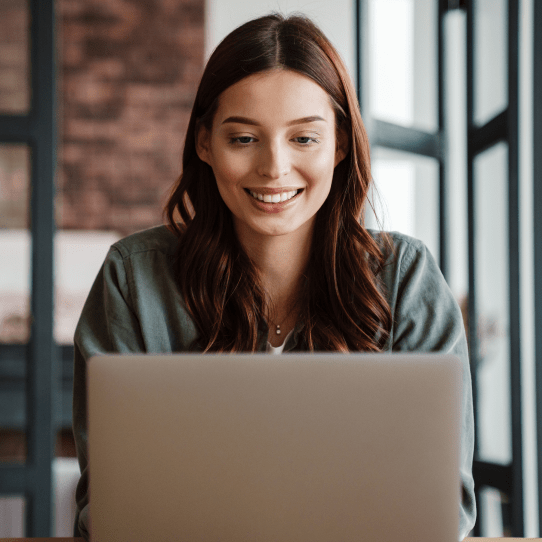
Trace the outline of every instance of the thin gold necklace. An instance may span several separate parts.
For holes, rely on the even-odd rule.
[[[273,324],[269,318],[271,324],[275,327],[275,334],[277,335],[281,335],[282,331],[281,330],[281,326],[289,317],[292,313],[296,307],[296,303],[294,303],[284,318],[283,317],[282,323],[278,324]]]

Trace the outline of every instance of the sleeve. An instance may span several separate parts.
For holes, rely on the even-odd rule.
[[[476,506],[474,492],[474,481],[472,475],[472,466],[474,446],[474,425],[472,387],[466,335],[461,311],[436,262],[426,247],[420,242],[416,244],[410,244],[404,254],[400,266],[394,315],[392,351],[414,351],[439,352],[453,354],[459,357],[462,363],[462,405],[460,464],[460,474],[462,485],[459,525],[459,540],[463,540],[473,527],[476,519]]]
[[[86,363],[91,356],[104,353],[119,352],[144,352],[145,348],[140,329],[138,318],[131,308],[129,292],[123,258],[117,249],[112,246],[92,287],[85,304],[75,332],[74,347],[73,430],[81,475],[76,491],[76,506],[75,527],[85,539],[89,540],[89,502],[88,479],[87,430],[86,389]]]

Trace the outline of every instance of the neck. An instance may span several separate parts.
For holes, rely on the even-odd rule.
[[[241,244],[259,271],[263,287],[266,293],[269,306],[274,309],[275,314],[270,315],[274,324],[282,323],[282,319],[287,317],[292,308],[292,304],[296,302],[310,255],[313,226],[311,225],[306,228],[301,228],[286,235],[275,236],[267,235],[258,235],[251,232],[242,234],[238,233]]]

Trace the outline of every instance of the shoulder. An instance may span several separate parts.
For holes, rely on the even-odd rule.
[[[416,351],[434,351],[454,352],[466,357],[463,320],[460,309],[437,263],[426,246],[422,241],[400,233],[393,232],[388,234],[393,254],[389,256],[380,276],[393,317],[393,322],[388,347],[393,350]],[[385,234],[377,233],[378,243],[385,243]]]
[[[161,225],[132,234],[118,241],[112,245],[111,249],[116,252],[124,259],[143,253],[156,252],[168,256],[173,256],[176,250],[178,241],[178,237],[165,226]]]
[[[117,285],[127,298],[134,294],[128,291],[124,292],[126,288],[130,290],[138,289],[142,286],[149,289],[154,282],[174,282],[174,275],[173,264],[178,243],[178,237],[165,226],[159,226],[137,232],[115,242],[110,248],[103,265],[104,280],[110,285]]]
[[[371,229],[367,229],[367,232],[376,240],[379,245],[384,246],[387,237],[395,248],[404,250],[410,248],[414,250],[418,250],[426,248],[424,243],[418,239],[397,231],[383,231]]]
[[[438,303],[442,296],[448,297],[448,287],[438,264],[424,243],[420,240],[398,232],[376,232],[370,232],[386,255],[385,263],[379,276],[382,285],[392,309],[402,302],[412,309],[412,304],[429,303],[429,298],[434,298],[434,302]]]
[[[418,261],[429,259],[434,263],[434,259],[426,245],[421,240],[396,231],[386,232],[368,229],[368,233],[373,237],[386,256],[386,262],[385,267],[394,269],[399,273],[406,270],[406,268]]]

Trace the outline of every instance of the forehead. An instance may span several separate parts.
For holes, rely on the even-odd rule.
[[[330,98],[325,90],[308,77],[290,70],[272,70],[272,71],[260,73],[249,76],[226,89],[220,96],[217,111],[215,117],[217,124],[229,116],[241,116],[264,122],[274,123],[286,122],[292,119],[319,115],[328,120],[334,119],[334,113]]]

